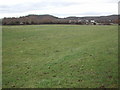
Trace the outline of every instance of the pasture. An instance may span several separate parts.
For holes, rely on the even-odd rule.
[[[78,25],[21,25],[19,26],[3,26],[2,34],[3,39],[2,43],[3,61],[2,59],[3,71],[2,76],[3,82],[2,84],[3,88],[105,88],[114,88],[118,87],[118,31],[117,26],[106,26]]]

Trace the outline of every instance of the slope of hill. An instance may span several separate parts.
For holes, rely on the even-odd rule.
[[[18,25],[22,24],[22,25],[26,24],[24,25],[29,24],[27,25],[32,24],[87,24],[85,23],[90,24],[91,22],[94,23],[92,22],[97,23],[107,24],[114,23],[118,23],[118,15],[103,16],[93,17],[72,17],[60,18],[50,15],[27,15],[29,16],[25,16],[17,18],[13,17],[11,18],[3,18],[2,23],[4,25]]]
[[[76,20],[78,19],[83,20],[94,20],[98,22],[106,22],[110,21],[114,23],[117,19],[118,21],[118,15],[111,15],[107,16],[101,16],[95,17],[97,16],[93,17],[94,16],[88,17],[67,17],[67,19]]]

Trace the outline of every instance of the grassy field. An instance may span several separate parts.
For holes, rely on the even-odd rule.
[[[87,25],[89,26],[82,25],[84,26],[76,25],[33,25],[29,26],[3,26],[3,88],[9,88],[13,87],[18,88],[70,88],[104,88],[104,87],[108,88],[113,88],[118,87],[118,35],[117,26],[93,26]]]

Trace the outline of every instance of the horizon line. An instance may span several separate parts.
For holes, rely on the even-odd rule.
[[[49,14],[27,14],[29,15],[18,16],[6,17],[0,18],[0,19],[9,18],[16,18],[25,17],[31,15],[35,15],[39,16],[44,15],[48,15],[60,18],[62,17],[60,17],[55,15]],[[107,16],[116,15],[120,15],[118,14],[110,14],[108,15],[95,15],[83,16],[76,16],[78,15],[75,16],[75,15],[63,17],[61,18],[73,17],[96,17]]]

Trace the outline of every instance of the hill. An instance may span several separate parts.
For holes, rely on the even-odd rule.
[[[118,22],[118,15],[101,16],[95,17],[91,16],[93,17],[71,17],[61,18],[46,14],[47,15],[30,15],[17,18],[13,17],[9,18],[3,18],[2,20],[2,24],[5,25],[22,25],[20,24],[24,25],[37,24],[117,24]]]

